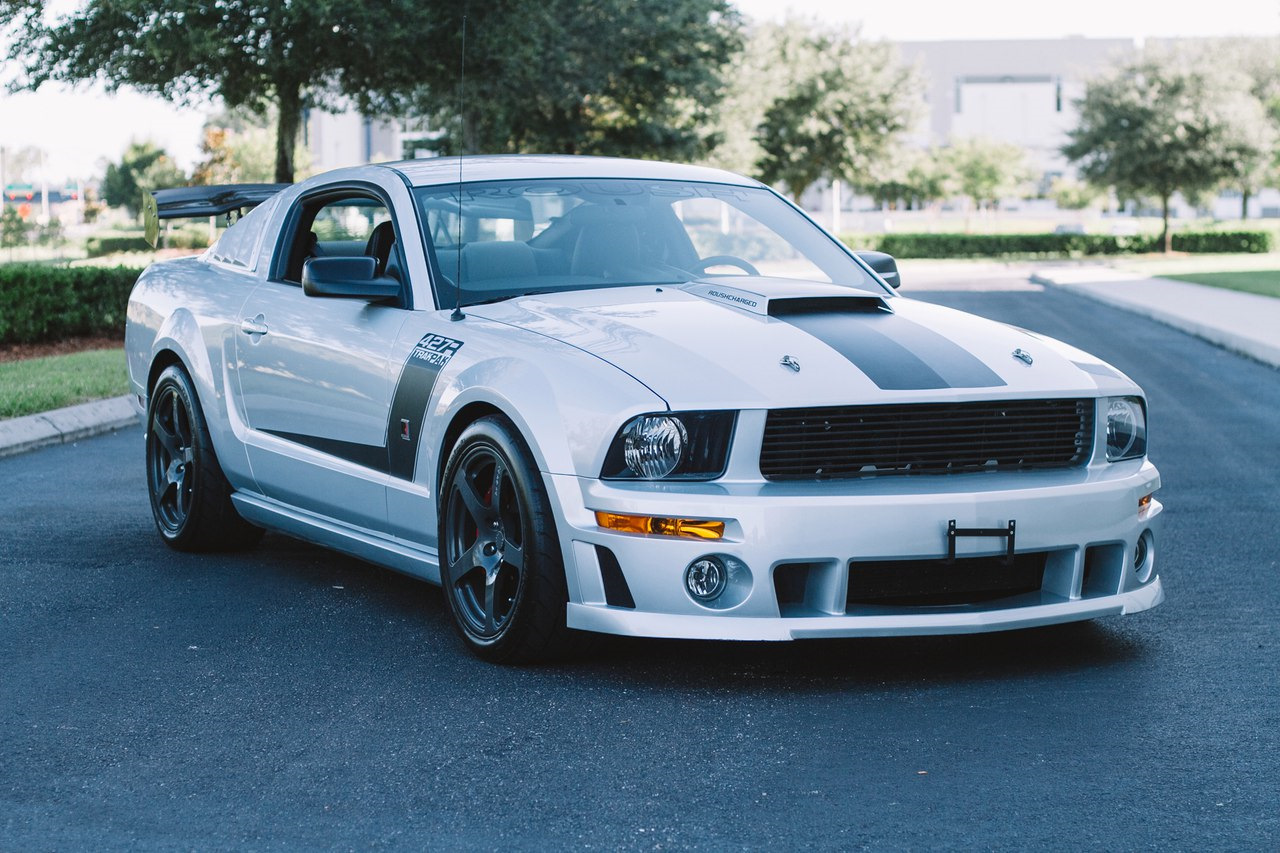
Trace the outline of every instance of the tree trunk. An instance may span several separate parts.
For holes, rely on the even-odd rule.
[[[1168,254],[1172,252],[1172,236],[1169,223],[1170,195],[1162,195],[1162,211],[1163,231],[1161,239],[1164,253]]]
[[[279,183],[290,183],[294,182],[295,160],[295,150],[301,125],[302,111],[300,88],[291,84],[278,87],[277,95],[279,112],[277,125],[275,181]]]
[[[1241,221],[1247,221],[1248,217],[1248,206],[1251,194],[1250,189],[1246,186],[1242,191]]]

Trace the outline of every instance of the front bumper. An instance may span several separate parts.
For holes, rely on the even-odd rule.
[[[1153,499],[1140,510],[1139,499],[1159,489],[1159,472],[1146,460],[1060,472],[1020,472],[819,483],[620,484],[560,475],[543,475],[556,513],[570,595],[566,618],[571,628],[632,636],[736,640],[778,640],[829,637],[953,634],[1006,630],[1133,613],[1157,606],[1165,595],[1154,565],[1160,549],[1161,504]],[[850,577],[866,561],[935,561],[948,556],[947,523],[963,528],[1001,528],[1016,519],[1016,553],[1045,555],[1039,589],[1024,589],[1003,598],[937,605],[872,603],[849,596]],[[726,520],[725,538],[711,541],[617,533],[597,527],[594,511]],[[739,562],[725,596],[710,605],[697,604],[684,589],[684,568],[707,553]],[[1003,555],[1006,542],[983,538],[956,539],[956,558]],[[1139,537],[1147,536],[1148,556],[1140,569],[1133,562]],[[626,595],[619,597],[618,572],[625,581]]]

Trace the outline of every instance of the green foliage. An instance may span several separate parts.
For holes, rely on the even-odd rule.
[[[937,258],[1073,257],[1157,252],[1162,244],[1152,235],[1114,235],[1035,233],[1027,234],[890,233],[881,235],[846,235],[841,239],[853,248],[883,251],[899,259]],[[1179,232],[1174,235],[1174,247],[1177,251],[1215,253],[1257,253],[1270,251],[1273,244],[1272,233],[1264,231],[1236,231],[1232,232]]]
[[[47,223],[41,226],[37,226],[36,237],[37,243],[44,246],[55,248],[63,245],[66,241],[65,230],[60,220],[56,217],[51,217]]]
[[[144,252],[151,253],[155,251],[142,234],[134,234],[110,234],[91,237],[86,240],[86,253],[88,257],[93,258],[124,252]],[[207,233],[198,232],[194,230],[177,230],[166,233],[162,231],[160,248],[181,249],[202,249],[207,247],[209,242]]]
[[[202,159],[193,169],[192,184],[211,185],[237,183],[270,183],[274,176],[274,141],[270,132],[262,127],[239,132],[220,127],[206,126],[201,146]]]
[[[901,201],[908,208],[919,208],[946,198],[950,185],[949,174],[936,149],[923,150],[900,144],[894,148],[885,159],[869,172],[858,188],[872,197],[876,203],[894,205]]]
[[[821,31],[814,29],[802,39],[782,42],[797,57],[779,56],[779,65],[802,71],[795,82],[768,105],[755,135],[763,153],[757,164],[758,175],[765,183],[783,183],[796,199],[810,186],[821,179],[840,180],[862,187],[889,157],[900,136],[910,127],[920,103],[921,82],[914,69],[901,64],[890,44],[859,41],[855,32],[847,30]]]
[[[204,127],[201,148],[202,160],[194,167],[191,180],[195,185],[210,185],[234,183],[268,183],[274,180],[276,140],[274,129],[277,123],[274,109],[268,109],[264,115],[258,115],[249,110],[242,108],[237,110],[225,110],[209,118]],[[301,174],[306,174],[310,167],[309,151],[304,146],[295,153],[295,170]]]
[[[439,146],[447,153],[503,152],[587,154],[688,159],[703,155],[717,143],[709,131],[714,110],[723,95],[722,69],[740,45],[738,16],[725,0],[494,0],[467,8],[465,80],[460,119],[458,97],[464,3],[441,3],[430,17],[428,37],[438,63],[425,69],[414,99],[415,109],[446,133]]]
[[[1058,208],[1065,210],[1082,210],[1099,204],[1104,199],[1104,193],[1096,187],[1073,179],[1059,177],[1054,179],[1050,188],[1049,197],[1053,199]]]
[[[130,143],[119,162],[107,166],[101,189],[104,202],[109,206],[126,208],[132,216],[137,217],[140,213],[142,192],[178,186],[186,184],[186,177],[163,150],[150,141]]]
[[[1123,198],[1153,196],[1160,200],[1164,223],[1165,247],[1171,246],[1168,219],[1169,198],[1177,191],[1191,197],[1232,180],[1241,180],[1242,165],[1261,157],[1260,146],[1267,146],[1263,107],[1251,93],[1244,76],[1218,63],[1189,63],[1179,57],[1154,55],[1122,65],[1090,81],[1079,104],[1079,126],[1069,133],[1070,142],[1061,150],[1078,165],[1081,176],[1097,187],[1114,187]]]
[[[0,23],[11,29],[11,57],[19,72],[19,84],[32,89],[47,81],[99,80],[109,87],[130,86],[175,101],[195,101],[214,95],[230,107],[247,107],[261,113],[270,105],[277,106],[276,180],[293,181],[294,155],[303,107],[332,104],[337,96],[346,96],[363,109],[379,92],[409,89],[418,84],[440,54],[439,46],[429,40],[431,22],[457,4],[443,0],[326,0],[322,2],[266,2],[262,0],[166,0],[90,0],[76,10],[49,22],[44,2],[0,3]]]
[[[0,264],[0,343],[29,343],[78,336],[119,334],[123,331],[128,296],[141,270],[119,267],[111,268],[89,267],[67,268],[28,264]]]
[[[1276,242],[1273,233],[1269,231],[1247,230],[1232,231],[1174,232],[1172,241],[1174,250],[1192,253],[1266,253],[1272,251]]]
[[[10,418],[39,413],[80,403],[122,395],[128,392],[127,366],[123,349],[105,349],[0,363],[0,418]]]
[[[1280,298],[1280,270],[1254,270],[1233,272],[1202,272],[1182,274],[1167,274],[1162,277],[1272,297]]]
[[[3,206],[3,213],[0,217],[0,247],[7,248],[13,248],[25,245],[28,241],[32,225],[21,217],[16,207],[10,203]]]
[[[951,145],[938,152],[939,169],[945,174],[944,184],[949,192],[968,197],[978,209],[996,205],[1000,199],[1023,192],[1030,178],[1024,150],[1018,146],[980,138],[968,138],[954,141]]]

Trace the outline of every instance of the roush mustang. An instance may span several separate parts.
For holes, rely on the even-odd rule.
[[[251,546],[268,527],[440,584],[459,635],[477,655],[497,662],[536,659],[564,646],[575,630],[652,637],[764,640],[994,631],[1138,612],[1158,604],[1159,473],[1147,459],[1144,393],[1119,371],[1072,347],[1025,331],[900,296],[893,258],[850,251],[767,186],[720,170],[646,162],[572,157],[471,157],[340,169],[293,185],[178,189],[155,194],[150,219],[249,211],[201,256],[155,263],[138,280],[128,307],[127,348],[132,391],[146,424],[146,468],[155,522],[164,541],[181,551]]]

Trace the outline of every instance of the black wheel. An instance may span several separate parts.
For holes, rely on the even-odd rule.
[[[715,255],[701,259],[693,265],[692,272],[703,273],[708,269],[717,266],[734,266],[753,276],[761,275],[756,267],[744,259],[729,255]]]
[[[547,495],[527,447],[510,421],[498,415],[479,420],[464,431],[450,456],[443,481],[439,536],[443,587],[456,630],[471,650],[482,658],[496,662],[523,662],[554,656],[564,643],[566,591],[563,564]]]
[[[221,470],[190,378],[180,366],[173,365],[163,371],[151,392],[148,406],[146,444],[146,464],[151,505],[156,526],[165,542],[176,550],[189,551],[225,550],[249,546],[260,540],[263,530],[247,522],[237,514],[230,500],[231,490]]]

